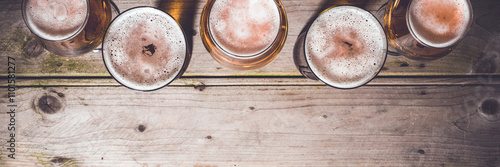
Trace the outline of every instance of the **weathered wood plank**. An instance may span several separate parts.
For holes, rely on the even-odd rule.
[[[147,93],[132,91],[122,87],[58,88],[21,88],[16,91],[17,109],[16,116],[16,160],[6,159],[7,149],[1,149],[0,166],[47,166],[69,164],[80,166],[451,166],[500,166],[500,124],[498,106],[486,112],[479,112],[483,103],[488,99],[498,103],[500,92],[497,87],[455,86],[444,87],[428,86],[364,87],[353,90],[340,90],[323,87],[264,86],[260,87],[240,86],[236,87],[207,87],[201,91],[190,88],[170,87]],[[0,110],[0,124],[6,126],[10,117],[3,106]],[[6,128],[0,128],[0,141],[7,141],[9,133]],[[6,99],[2,97],[0,104],[7,104]]]
[[[199,33],[199,20],[204,1],[191,0],[187,1],[163,1],[143,0],[139,1],[117,0],[116,3],[122,11],[132,7],[144,5],[158,7],[168,11],[178,17],[183,17],[180,21],[185,27],[187,33],[193,35],[193,57],[185,76],[202,76],[267,75],[300,75],[294,65],[292,55],[295,42],[299,33],[310,19],[317,13],[323,9],[333,5],[348,4],[359,6],[374,12],[383,4],[384,0],[331,1],[325,0],[310,0],[306,1],[288,0],[282,1],[286,9],[289,21],[289,33],[286,44],[278,57],[272,62],[263,68],[251,71],[235,71],[223,67],[213,60],[202,45]],[[30,55],[26,53],[32,53],[34,45],[29,42],[33,38],[27,29],[22,19],[20,8],[21,1],[1,1],[2,5],[0,9],[0,59],[4,60],[8,56],[16,58],[19,68],[18,74],[28,76],[109,76],[104,66],[100,53],[91,53],[78,57],[63,57],[52,55],[46,52]],[[486,59],[495,68],[488,68],[485,72],[494,73],[500,73],[500,68],[496,68],[500,65],[500,58],[487,57],[483,52],[485,48],[491,40],[492,36],[485,28],[489,25],[475,25],[467,37],[450,55],[436,61],[426,62],[413,61],[403,57],[389,56],[381,75],[415,75],[419,74],[423,75],[444,73],[467,74],[473,72],[474,66]],[[500,1],[482,0],[472,0],[474,8],[478,10],[478,17],[486,14],[500,5]],[[496,17],[483,17],[492,20],[480,22],[495,25]],[[6,68],[3,62],[0,66],[0,73],[4,75]]]
[[[16,58],[16,124],[16,160],[8,159],[6,145],[0,150],[0,166],[229,166],[478,166],[500,166],[500,116],[498,104],[500,100],[499,79],[500,72],[498,56],[500,39],[487,32],[498,32],[498,17],[490,12],[498,8],[500,1],[484,0],[472,0],[476,18],[486,18],[475,22],[473,30],[451,55],[439,60],[430,62],[417,62],[401,57],[390,56],[380,75],[366,86],[351,90],[333,89],[319,82],[300,77],[293,63],[292,52],[297,35],[314,14],[329,6],[339,4],[353,4],[375,12],[384,0],[331,1],[327,0],[283,0],[289,19],[289,37],[281,54],[269,66],[253,71],[234,71],[221,67],[205,51],[198,34],[198,19],[205,1],[183,0],[116,0],[121,11],[138,5],[156,6],[167,11],[176,17],[187,17],[180,20],[187,32],[193,35],[193,60],[184,77],[174,82],[169,86],[154,92],[138,92],[122,87],[110,77],[103,65],[100,53],[92,53],[72,58],[56,56],[45,52],[33,55],[26,54],[36,52],[35,43],[30,43],[32,37],[21,18],[20,1],[0,0],[0,62],[6,62],[8,55]],[[7,126],[10,120],[7,104],[7,83],[0,83],[0,125]],[[4,126],[0,131],[0,141],[9,141],[9,132]],[[0,63],[0,79],[6,79],[7,63]],[[483,65],[478,71],[492,75],[472,75],[478,64]]]
[[[193,87],[200,88],[208,86],[327,86],[320,81],[308,79],[303,77],[281,77],[277,76],[271,77],[202,77],[198,76],[196,77],[183,77],[176,80],[169,84],[170,87]],[[472,75],[468,76],[456,75],[451,75],[449,76],[428,76],[424,77],[418,76],[407,76],[403,77],[397,76],[393,76],[377,77],[365,86],[453,86],[495,86],[500,87],[500,76],[486,75]],[[16,87],[51,87],[55,86],[59,87],[63,86],[78,87],[105,86],[122,86],[111,77],[47,77],[43,78],[35,77],[21,77],[16,79]],[[0,87],[8,87],[9,83],[2,83]]]

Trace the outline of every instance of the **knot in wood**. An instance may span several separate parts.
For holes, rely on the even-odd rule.
[[[31,40],[26,42],[26,44],[24,48],[24,51],[29,58],[36,58],[40,56],[43,53],[44,49],[42,45],[41,45],[37,39],[33,39]]]
[[[481,105],[481,112],[487,115],[494,115],[498,113],[499,111],[499,102],[496,100],[492,99],[488,99],[488,100],[483,101]]]
[[[62,104],[60,100],[57,98],[53,96],[49,95],[43,95],[38,101],[38,106],[42,112],[49,114],[53,114],[57,112],[62,108]]]
[[[492,122],[499,121],[500,119],[500,105],[497,99],[486,99],[479,105],[478,112],[479,112],[481,117],[487,121]]]

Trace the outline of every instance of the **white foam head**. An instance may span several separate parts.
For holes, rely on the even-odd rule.
[[[468,0],[413,0],[410,5],[408,11],[408,24],[414,37],[418,39],[423,43],[431,47],[442,48],[448,47],[456,43],[466,35],[467,31],[471,24],[472,16],[470,4]]]
[[[212,6],[209,18],[209,25],[210,31],[216,43],[226,51],[235,55],[242,56],[251,56],[261,52],[268,48],[274,41],[278,34],[280,27],[280,18],[277,5],[274,0],[216,0]]]
[[[349,6],[338,6],[325,11],[317,17],[308,30],[305,41],[305,50],[306,60],[314,74],[322,81],[331,86],[338,88],[354,88],[362,85],[368,82],[378,74],[385,61],[387,50],[387,40],[383,28],[375,17],[370,13],[360,8]]]
[[[85,26],[88,14],[88,1],[86,0],[27,0],[24,5],[26,22],[31,31],[41,38],[49,40],[63,40],[73,36],[80,32],[83,28]]]
[[[120,83],[130,88],[138,90],[154,90],[162,87],[168,84],[175,79],[180,72],[186,60],[187,52],[187,43],[183,32],[180,26],[171,16],[164,12],[154,8],[148,7],[139,7],[126,11],[121,14],[110,24],[103,43],[103,58],[106,66],[111,75]]]

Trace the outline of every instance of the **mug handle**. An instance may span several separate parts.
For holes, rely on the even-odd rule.
[[[111,6],[112,14],[113,12],[112,17],[113,20],[116,17],[121,13],[119,9],[116,4],[113,0],[109,0]],[[99,47],[98,47],[91,51],[95,53],[100,52],[103,50],[102,46],[102,42]]]
[[[116,15],[116,16],[112,16],[113,18],[119,15],[121,13],[119,9],[116,4],[115,4],[113,0],[109,0],[112,8],[112,11],[114,11]]]

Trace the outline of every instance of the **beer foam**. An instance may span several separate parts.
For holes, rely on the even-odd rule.
[[[106,66],[113,77],[122,84],[130,88],[138,90],[154,90],[162,87],[174,80],[182,69],[187,55],[187,45],[183,31],[176,21],[169,15],[162,11],[148,7],[142,7],[129,10],[121,14],[110,24],[103,43],[103,56]]]
[[[305,51],[306,59],[311,69],[317,77],[328,85],[339,88],[353,88],[364,84],[370,81],[380,70],[385,62],[387,47],[387,40],[383,28],[375,17],[370,13],[360,8],[349,6],[338,6],[330,9],[320,14],[310,26],[307,32],[305,42]]]
[[[251,56],[263,51],[269,47],[274,41],[278,34],[280,26],[280,19],[277,4],[272,0],[218,0],[213,3],[209,18],[209,25],[210,31],[213,36],[216,43],[225,50],[233,54],[240,56]]]
[[[425,44],[434,47],[442,48],[451,46],[460,40],[466,33],[472,18],[469,3],[467,0],[413,0],[408,10],[408,18],[410,29],[414,31],[411,33]]]
[[[49,40],[62,40],[70,37],[80,31],[85,25],[88,13],[88,0],[27,0],[25,8],[25,15],[29,28],[37,35],[42,38]]]

